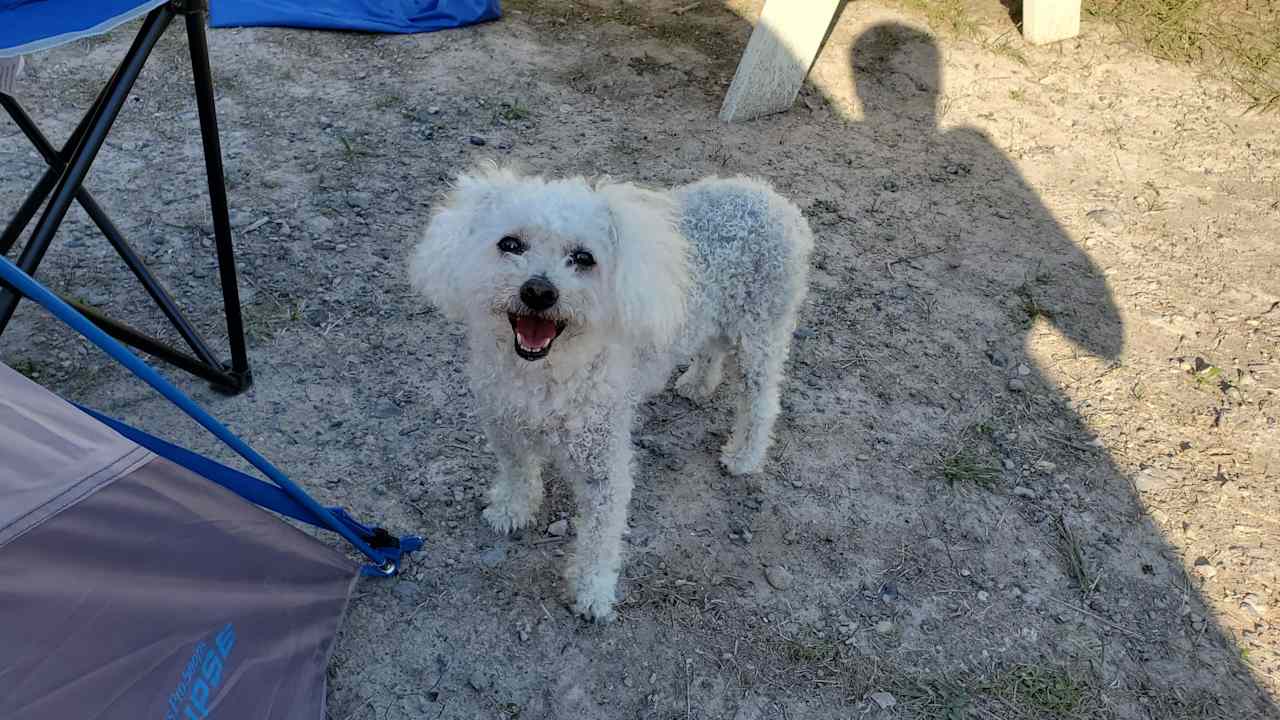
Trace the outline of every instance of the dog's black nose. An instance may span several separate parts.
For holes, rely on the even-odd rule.
[[[523,303],[531,309],[537,311],[544,311],[555,305],[558,299],[558,292],[553,284],[544,277],[532,277],[521,286],[520,297]]]

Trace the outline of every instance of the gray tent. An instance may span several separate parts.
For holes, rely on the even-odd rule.
[[[357,575],[358,564],[213,481],[146,449],[0,363],[0,718],[7,720],[51,720],[163,718],[167,720],[324,718],[326,663]]]

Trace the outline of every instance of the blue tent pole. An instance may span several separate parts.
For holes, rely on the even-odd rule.
[[[188,396],[78,312],[28,275],[6,258],[0,257],[0,280],[41,305],[58,318],[84,336],[166,398],[272,480],[284,491],[377,564],[377,571],[384,575],[394,575],[398,569],[395,561],[372,547],[344,524],[336,520],[329,510],[319,504],[271,463],[216,420]]]

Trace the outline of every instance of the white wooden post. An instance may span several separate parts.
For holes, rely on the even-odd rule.
[[[1080,33],[1081,0],[1023,0],[1022,21],[1024,38],[1030,43],[1036,45],[1052,43],[1074,37]]]
[[[837,10],[840,0],[767,0],[723,102],[719,117],[725,121],[741,121],[787,110],[793,104]]]

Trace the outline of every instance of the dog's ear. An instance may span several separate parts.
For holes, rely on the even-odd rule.
[[[514,171],[489,163],[458,177],[443,201],[433,213],[423,237],[416,246],[409,264],[409,277],[412,288],[426,297],[430,303],[451,319],[462,320],[468,308],[469,298],[461,285],[467,271],[479,260],[471,256],[486,247],[489,239],[477,237],[475,231],[485,223],[478,222],[497,199],[504,188],[518,182],[519,178]]]
[[[686,292],[689,286],[688,243],[677,227],[677,209],[670,194],[643,189],[629,184],[603,184],[596,188],[608,205],[616,250],[614,273],[614,288],[616,295],[617,322],[622,335],[637,343],[665,344],[674,338],[684,321]]]

